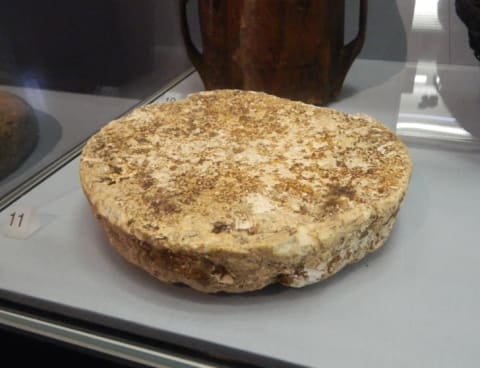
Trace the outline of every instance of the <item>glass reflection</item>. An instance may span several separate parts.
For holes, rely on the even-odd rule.
[[[476,81],[480,81],[480,69],[471,67],[458,67],[443,65],[438,65],[434,62],[419,62],[416,67],[411,67],[408,72],[413,83],[411,91],[402,94],[397,125],[397,134],[412,143],[431,144],[445,148],[450,148],[449,143],[468,144],[464,147],[480,149],[480,133],[477,122],[478,108],[480,100],[480,94],[476,88]]]
[[[30,153],[15,169],[0,177],[0,206],[20,188],[50,170],[65,155],[74,154],[81,143],[98,129],[136,104],[164,87],[191,67],[184,51],[177,19],[177,0],[149,0],[123,2],[110,0],[100,2],[93,0],[71,3],[50,1],[19,0],[0,6],[0,92],[9,93],[23,100],[29,107],[38,127],[38,142]],[[5,148],[7,144],[2,142],[0,134],[0,148]],[[0,156],[6,157],[6,153],[0,152]]]
[[[414,10],[413,24],[412,25],[413,30],[434,31],[441,31],[443,27],[439,20],[438,11],[439,0],[416,0]]]

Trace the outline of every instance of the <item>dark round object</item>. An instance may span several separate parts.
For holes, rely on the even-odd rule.
[[[38,139],[38,131],[37,126],[34,120],[32,109],[27,103],[18,97],[8,92],[0,91],[0,180],[4,178],[18,167],[26,157],[33,149]]]
[[[470,47],[473,49],[475,57],[480,61],[480,0],[456,0],[456,11],[460,19],[464,22],[468,29]]]

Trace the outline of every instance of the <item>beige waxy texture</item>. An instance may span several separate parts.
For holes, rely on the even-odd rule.
[[[411,172],[411,162],[406,148],[394,134],[381,124],[366,116],[354,116],[256,92],[221,90],[194,94],[182,101],[144,106],[109,124],[89,140],[82,153],[80,171],[83,189],[97,217],[105,229],[112,245],[128,260],[165,282],[180,282],[205,292],[240,292],[258,289],[275,282],[294,287],[300,287],[322,280],[381,246],[389,235],[407,188]]]

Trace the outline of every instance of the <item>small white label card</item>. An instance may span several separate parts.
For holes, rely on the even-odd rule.
[[[41,222],[37,214],[36,209],[27,207],[23,208],[12,208],[12,209],[3,211],[0,215],[0,231],[4,236],[15,239],[27,239],[36,231],[41,227]]]
[[[185,94],[182,93],[169,91],[170,92],[167,92],[163,95],[158,98],[159,99],[154,102],[172,102],[180,100],[185,98],[186,97]]]

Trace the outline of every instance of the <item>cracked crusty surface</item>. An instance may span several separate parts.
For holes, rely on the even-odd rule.
[[[199,290],[209,292],[223,291],[238,292],[257,289],[277,281],[290,286],[304,286],[327,277],[379,247],[388,236],[407,188],[411,172],[411,162],[406,148],[394,134],[381,124],[364,115],[351,116],[329,109],[290,101],[258,92],[222,90],[192,94],[185,100],[144,106],[107,125],[87,142],[81,157],[80,172],[83,189],[114,247],[127,259],[164,281],[185,283]]]

